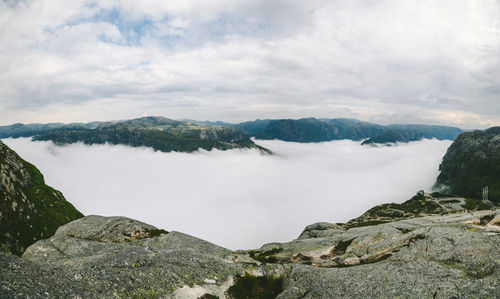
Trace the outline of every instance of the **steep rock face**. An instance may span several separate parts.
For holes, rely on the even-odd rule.
[[[500,127],[494,127],[483,131],[475,130],[477,131],[463,133],[455,140],[446,153],[440,166],[441,172],[434,187],[456,195],[482,199],[482,187],[489,186],[489,199],[500,204]]]
[[[26,247],[38,240],[52,236],[58,227],[73,220],[83,217],[64,197],[60,192],[46,185],[43,177],[36,167],[20,158],[17,154],[0,141],[0,250],[20,255]]]

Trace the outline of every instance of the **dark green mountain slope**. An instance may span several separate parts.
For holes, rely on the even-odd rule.
[[[25,124],[17,123],[12,125],[6,126],[0,126],[0,138],[4,138],[11,137],[15,138],[22,137],[29,137],[44,131],[63,126],[64,124],[60,123],[40,124]]]
[[[30,245],[40,239],[44,239],[53,235],[58,227],[76,219],[83,217],[64,197],[60,192],[46,185],[43,177],[36,167],[20,158],[17,154],[0,141],[0,251],[10,252],[19,255]]]
[[[372,123],[351,119],[340,118],[338,119],[326,119],[305,118],[297,120],[289,119],[267,120],[258,120],[251,122],[247,122],[235,125],[249,135],[259,139],[277,139],[286,141],[303,142],[317,142],[343,139],[356,140],[368,139],[362,144],[369,144],[374,143],[381,144],[397,142],[406,142],[420,140],[424,138],[430,138],[454,140],[463,130],[453,127],[426,125],[394,125],[384,126]]]
[[[245,122],[235,125],[233,125],[244,131],[247,135],[251,136],[255,136],[257,134],[265,131],[267,127],[273,120],[267,120],[269,119],[264,120],[256,119],[258,120]]]
[[[379,144],[401,142],[406,142],[420,140],[424,138],[435,138],[439,140],[454,140],[462,131],[461,129],[453,127],[429,125],[389,125],[387,129],[382,133],[363,142],[363,144],[372,144],[374,143]]]
[[[351,119],[340,118],[338,119],[324,119],[324,121],[331,125],[338,127],[339,131],[338,138],[341,139],[360,140],[381,134],[388,129],[384,126],[367,122]]]
[[[306,118],[308,119],[291,120],[293,119],[273,120],[267,125],[264,131],[256,133],[255,136],[258,139],[278,139],[286,141],[303,142],[317,142],[337,139],[338,129],[334,126],[329,125],[322,121],[312,118]]]
[[[208,126],[190,122],[173,120],[161,117],[145,117],[131,120],[115,122],[108,122],[100,123],[95,129],[80,125],[69,125],[45,131],[34,136],[32,140],[50,140],[57,144],[69,144],[77,142],[82,142],[86,144],[101,144],[105,143],[135,146],[146,146],[164,152],[174,151],[187,152],[192,152],[202,148],[206,150],[216,149],[223,150],[238,148],[256,148],[266,152],[270,152],[252,142],[245,133],[235,128],[215,126]]]
[[[500,204],[500,127],[494,127],[483,131],[478,130],[471,132],[462,133],[453,143],[448,150],[444,157],[440,167],[441,172],[437,179],[435,187],[457,195],[481,199],[482,197],[482,187],[489,186],[489,199]]]
[[[286,141],[301,142],[317,142],[343,139],[360,140],[378,135],[387,129],[383,126],[351,119],[326,119],[305,118],[297,120],[291,119],[265,120],[258,120],[251,122],[247,122],[236,125],[246,133],[258,139],[277,139]]]
[[[65,126],[81,126],[89,128],[94,128],[98,126],[101,122],[90,122],[88,123],[74,123],[66,125],[62,123],[58,123],[40,124],[37,123],[33,124],[25,124],[17,123],[12,125],[6,126],[0,126],[0,138],[6,138],[10,137],[14,138],[23,137],[30,137],[43,132],[53,129]]]
[[[334,119],[318,119],[314,118],[292,119],[258,120],[234,124],[217,121],[178,121],[160,117],[146,117],[137,119],[123,121],[62,124],[49,124],[45,125],[35,124],[24,125],[22,124],[0,127],[0,138],[35,136],[34,140],[52,140],[59,143],[69,143],[80,141],[88,144],[109,142],[115,144],[125,144],[135,146],[149,146],[162,151],[194,151],[199,148],[210,149],[214,148],[221,149],[257,147],[245,135],[265,140],[274,139],[297,142],[316,142],[346,139],[357,141],[367,139],[363,144],[380,144],[415,141],[424,138],[430,138],[454,140],[463,130],[454,127],[423,125],[393,125],[385,126],[353,119],[340,118]]]

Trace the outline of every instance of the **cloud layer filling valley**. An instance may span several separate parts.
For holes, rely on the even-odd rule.
[[[231,249],[247,249],[259,247],[265,243],[290,241],[298,236],[305,226],[317,222],[343,222],[356,217],[375,205],[390,202],[404,202],[420,189],[429,190],[438,174],[438,166],[451,141],[426,140],[390,147],[365,147],[356,142],[346,140],[320,143],[303,144],[278,141],[257,141],[278,154],[274,156],[262,155],[256,151],[243,150],[199,152],[193,154],[155,152],[146,148],[132,148],[124,146],[74,144],[61,147],[48,142],[33,142],[25,138],[3,140],[6,144],[15,150],[21,157],[37,166],[45,176],[46,183],[63,192],[66,198],[85,214],[118,215],[134,218],[168,230],[174,230],[193,235]]]

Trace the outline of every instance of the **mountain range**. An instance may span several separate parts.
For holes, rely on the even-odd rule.
[[[94,122],[85,124],[75,123],[66,125],[62,124],[38,125],[15,125],[0,128],[1,137],[32,136],[34,141],[51,141],[59,145],[81,142],[87,145],[104,143],[151,147],[155,150],[166,152],[174,151],[185,152],[192,152],[201,149],[209,150],[213,149],[226,150],[236,148],[254,148],[269,153],[270,151],[257,145],[245,134],[236,128],[204,125],[192,122],[171,120],[163,117],[144,117],[136,119],[122,121],[104,122]]]
[[[215,149],[224,150],[236,148],[254,148],[270,153],[270,151],[255,144],[250,138],[266,140],[275,139],[292,142],[319,142],[346,139],[357,141],[363,140],[362,144],[386,144],[415,141],[425,138],[435,138],[441,140],[454,140],[463,130],[453,127],[429,125],[382,125],[351,119],[340,118],[334,119],[321,119],[311,118],[295,119],[257,120],[235,124],[220,122],[185,120],[181,121],[160,117],[143,117],[138,119],[107,122],[74,123],[68,124],[57,123],[45,124],[17,124],[0,127],[0,138],[15,137],[31,137],[35,140],[50,140],[57,144],[68,144],[78,142],[82,142],[86,144],[100,144],[104,143],[121,144],[132,146],[147,146],[160,151],[174,151],[191,152],[202,148],[208,150]]]

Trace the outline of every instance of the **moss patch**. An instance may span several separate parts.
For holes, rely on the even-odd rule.
[[[165,230],[161,229],[146,229],[146,231],[149,235],[151,237],[158,237],[164,234],[168,234],[169,233]]]
[[[277,259],[276,254],[281,252],[284,250],[281,248],[275,248],[261,252],[256,252],[258,251],[252,250],[248,251],[249,256],[254,259],[264,263],[276,263]]]
[[[219,297],[211,294],[205,293],[207,294],[205,294],[198,298],[199,299],[219,299]]]
[[[467,210],[488,210],[492,208],[492,207],[484,202],[485,201],[474,199],[467,198],[465,199],[465,203],[462,207]]]
[[[259,277],[247,274],[243,276],[236,276],[236,283],[228,289],[228,294],[230,298],[239,299],[269,299],[276,298],[283,290],[283,279],[279,277],[267,276],[263,277]]]

